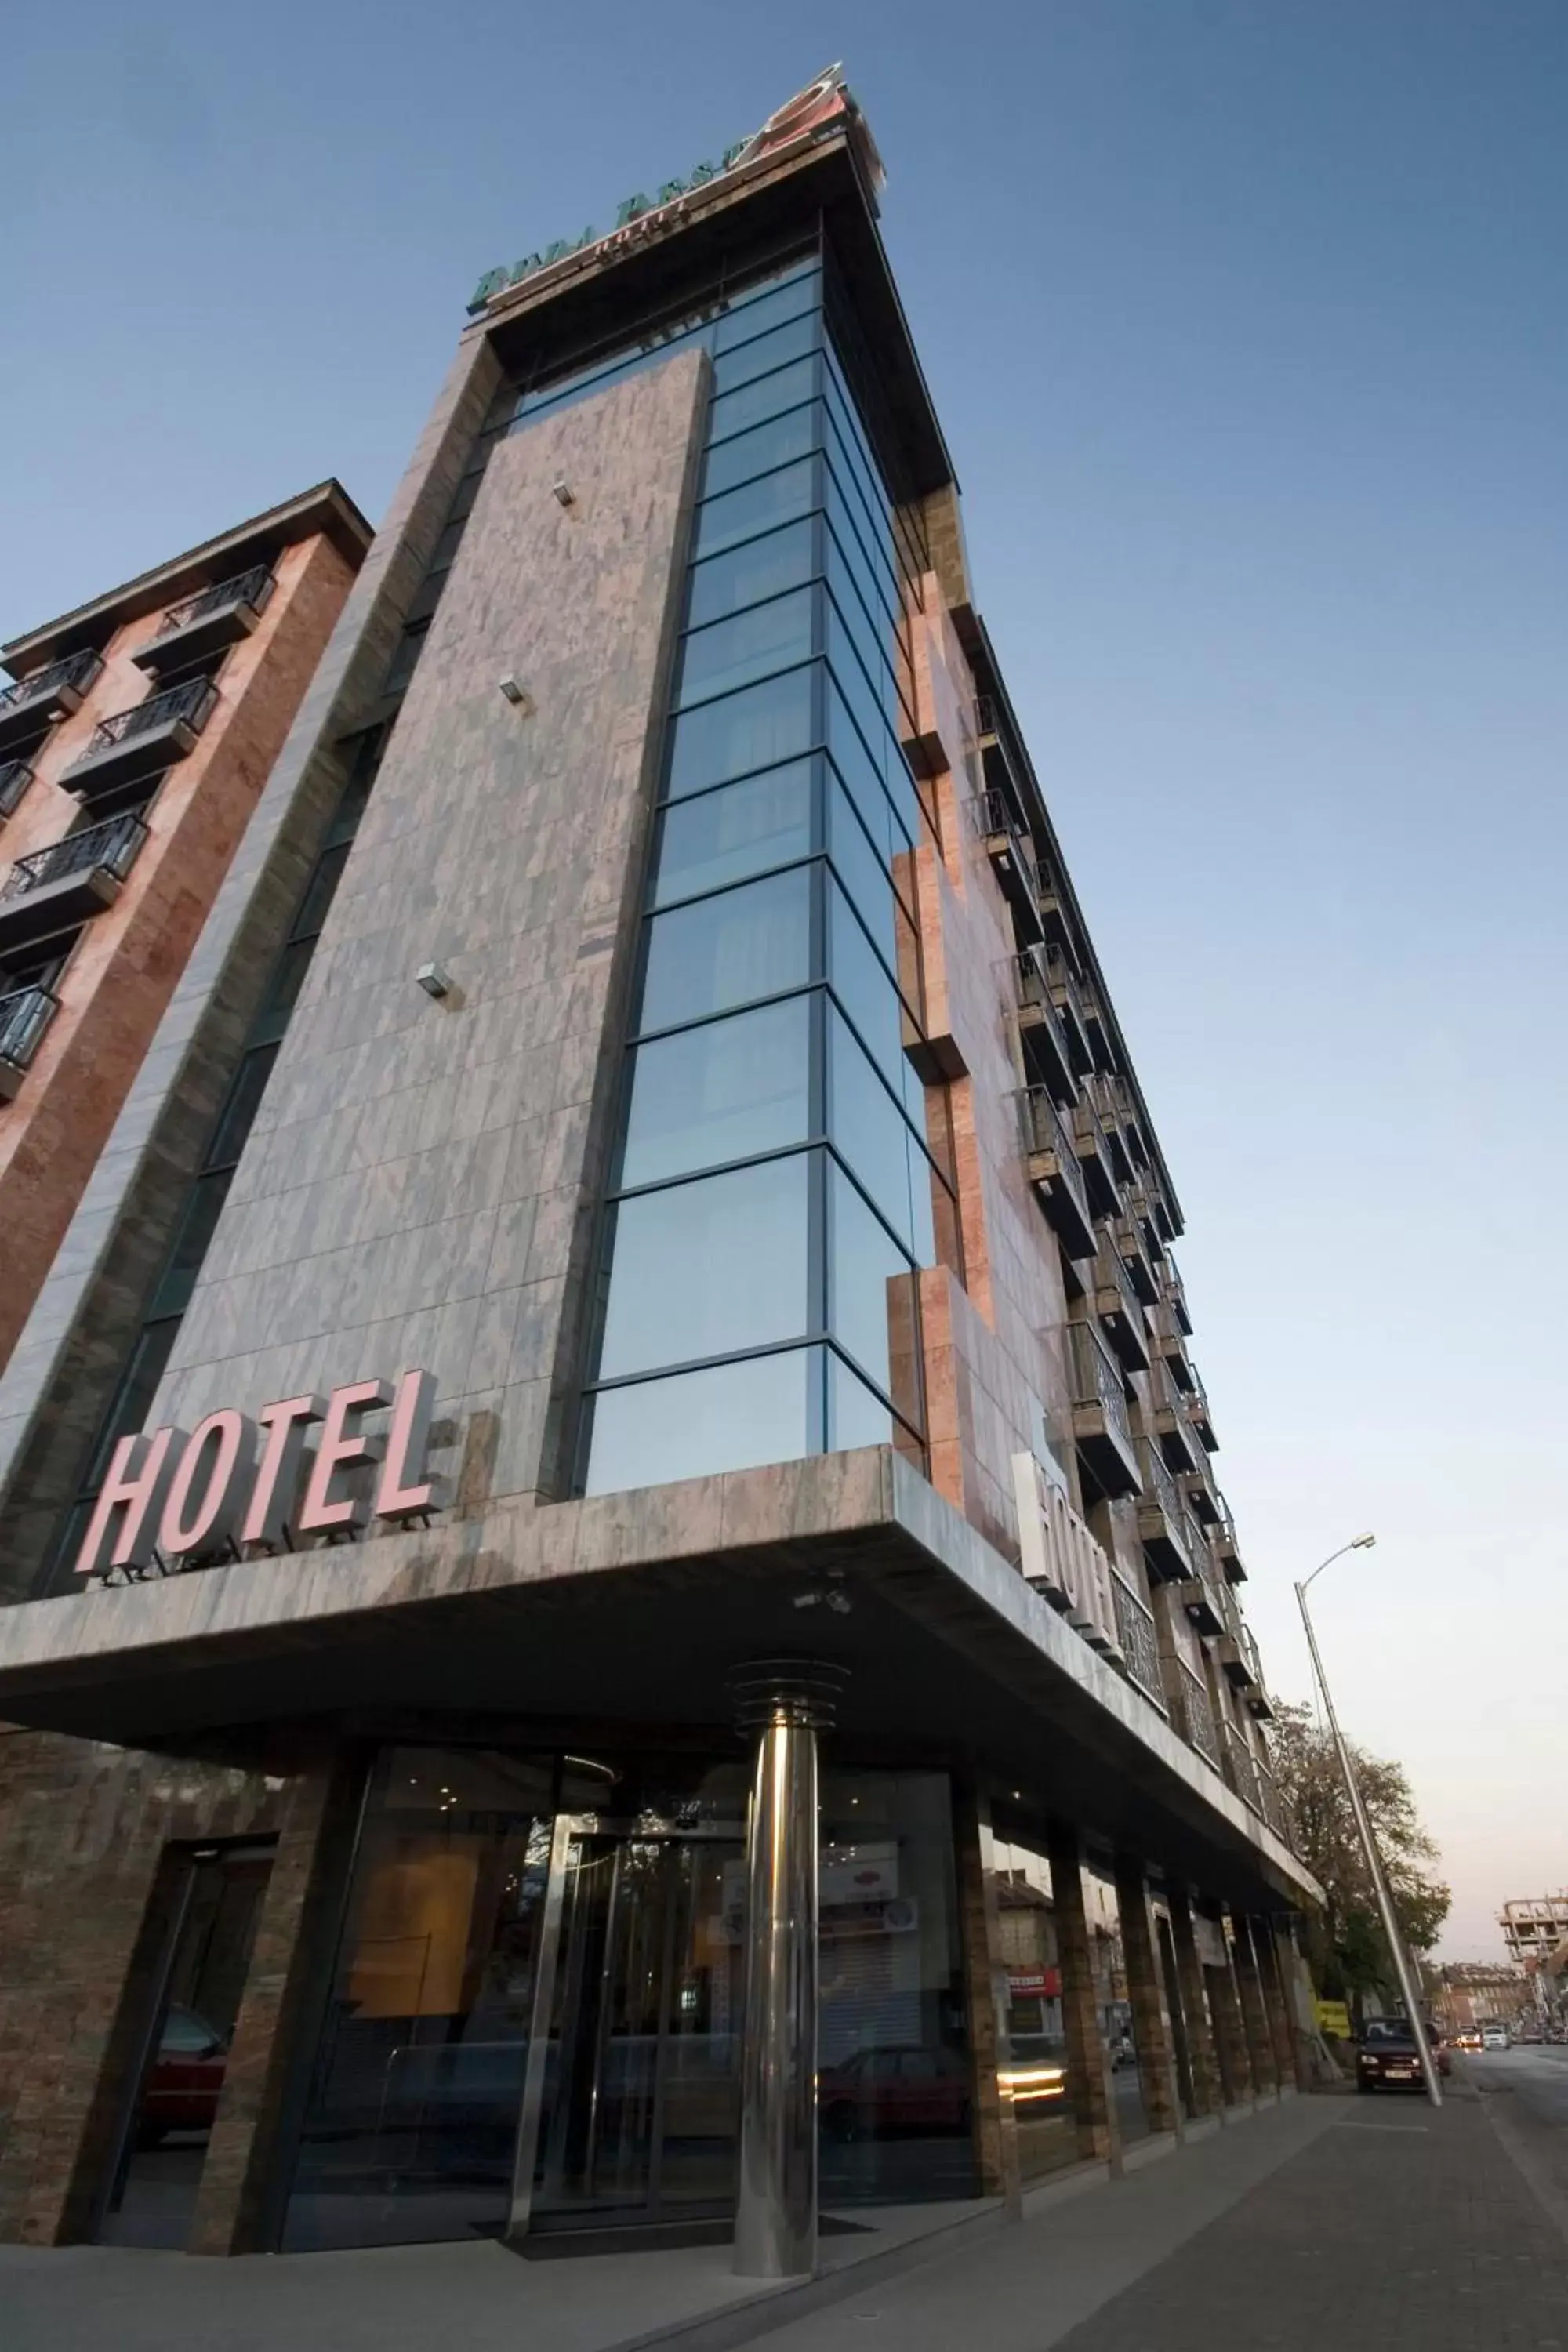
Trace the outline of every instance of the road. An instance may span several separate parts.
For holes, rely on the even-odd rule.
[[[1521,2043],[1505,2052],[1465,2053],[1458,2062],[1463,2078],[1481,2095],[1490,2120],[1539,2194],[1554,2201],[1564,2228],[1568,2230],[1568,2046]]]

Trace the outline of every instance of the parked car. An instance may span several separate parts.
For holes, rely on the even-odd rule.
[[[1402,2018],[1373,2018],[1364,2021],[1357,2044],[1357,2091],[1368,2093],[1388,2087],[1423,2088],[1424,2078],[1416,2040],[1408,2020]],[[1448,2051],[1439,2039],[1430,2042],[1439,2074],[1449,2072]]]
[[[1510,2036],[1508,2028],[1501,2023],[1489,2022],[1482,2027],[1481,2040],[1483,2051],[1507,2051],[1510,2045]]]
[[[226,2039],[195,2011],[177,2004],[167,2011],[142,2097],[136,2135],[143,2147],[154,2147],[171,2131],[210,2131],[228,2058]]]
[[[819,2078],[819,2107],[824,2131],[841,2143],[904,2130],[959,2134],[968,2129],[970,2117],[969,2067],[963,2054],[944,2048],[873,2047],[860,2050],[840,2064],[824,2069]]]

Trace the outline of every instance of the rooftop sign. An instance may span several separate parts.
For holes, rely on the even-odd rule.
[[[437,1381],[428,1370],[408,1370],[394,1384],[374,1378],[335,1387],[327,1398],[308,1392],[268,1403],[253,1418],[229,1408],[212,1412],[189,1433],[171,1425],[120,1439],[100,1490],[74,1570],[82,1575],[118,1570],[143,1575],[159,1557],[167,1565],[194,1564],[253,1543],[272,1549],[290,1548],[305,1534],[355,1534],[371,1518],[394,1526],[438,1507],[436,1482],[425,1475]],[[341,1475],[369,1463],[380,1465],[372,1493],[363,1479],[346,1492]],[[366,1433],[363,1416],[391,1406],[385,1433]],[[306,1453],[307,1433],[321,1427],[314,1453]]]
[[[558,240],[510,265],[490,269],[480,278],[468,307],[470,314],[481,314],[498,295],[592,250],[604,259],[614,258],[634,243],[678,224],[695,193],[832,123],[852,123],[859,131],[864,160],[875,187],[881,184],[882,168],[858,107],[845,82],[842,65],[834,65],[784,105],[753,134],[724,150],[719,163],[700,163],[685,179],[668,181],[652,196],[641,192],[626,198],[617,210],[615,228],[602,236],[590,226],[574,238]]]

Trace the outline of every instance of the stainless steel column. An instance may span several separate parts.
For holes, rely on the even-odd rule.
[[[733,2269],[741,2276],[772,2278],[809,2275],[816,2268],[817,2221],[816,2063],[818,1870],[816,1733],[830,1724],[844,1670],[810,1660],[761,1660],[736,1675],[733,1685],[741,1726],[756,1736],[749,1841],[745,2007],[741,2070],[740,2171]]]

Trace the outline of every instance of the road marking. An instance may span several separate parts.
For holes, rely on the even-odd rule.
[[[1367,2121],[1363,2122],[1357,2119],[1342,2118],[1338,2127],[1378,2132],[1405,2134],[1428,2132],[1431,2127],[1426,2124],[1402,2124]]]

